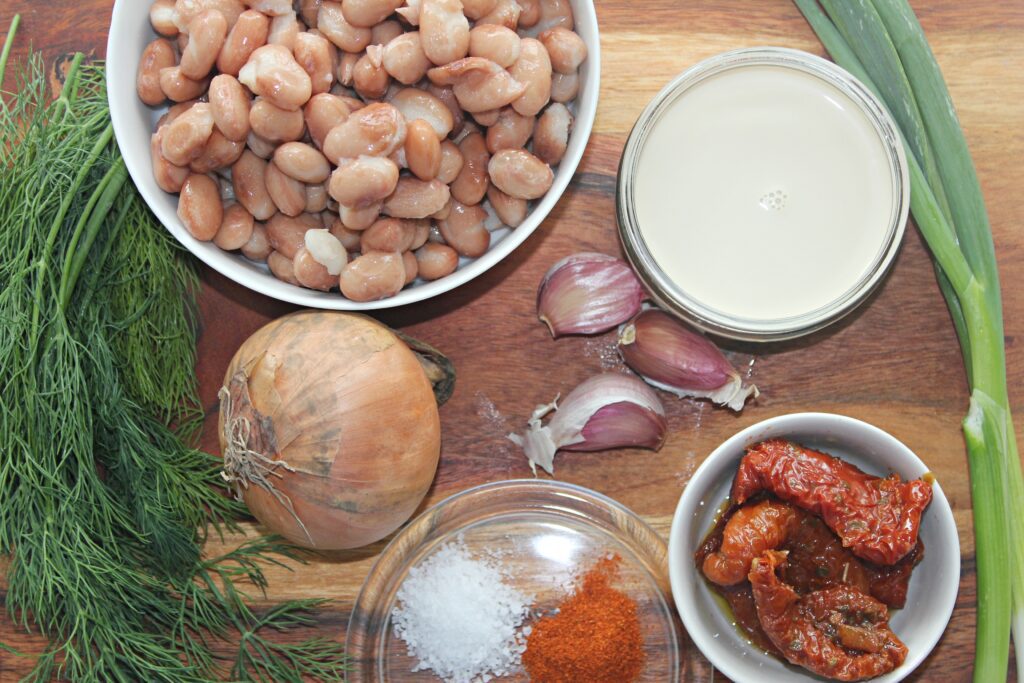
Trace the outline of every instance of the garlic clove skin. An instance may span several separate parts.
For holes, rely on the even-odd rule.
[[[560,449],[576,451],[595,451],[626,447],[637,447],[658,450],[663,445],[667,431],[664,407],[653,390],[634,376],[614,373],[606,373],[589,378],[575,388],[559,406],[557,397],[553,403],[537,406],[528,422],[528,428],[521,434],[509,434],[508,438],[524,450],[534,474],[538,465],[552,475],[554,455]],[[546,425],[541,424],[543,419],[553,411],[554,415]]]
[[[618,345],[620,354],[627,365],[652,385],[681,397],[705,398],[739,412],[749,397],[757,397],[760,393],[755,385],[744,383],[738,372],[710,340],[688,329],[678,320],[659,310],[651,309],[644,311],[620,330]]]
[[[554,338],[566,335],[603,333],[627,321],[639,312],[643,301],[647,298],[640,281],[627,263],[623,260],[599,253],[583,252],[562,259],[547,272],[540,285],[537,298],[538,317],[546,324]]]

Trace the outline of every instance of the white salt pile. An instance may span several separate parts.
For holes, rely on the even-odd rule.
[[[449,683],[481,683],[519,670],[528,630],[520,628],[528,616],[533,599],[507,584],[505,574],[494,559],[473,557],[461,539],[445,545],[410,571],[397,594],[398,604],[391,613],[395,635],[405,642],[410,656],[418,660],[415,671],[428,669]]]

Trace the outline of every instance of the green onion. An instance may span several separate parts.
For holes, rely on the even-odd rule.
[[[936,271],[960,340],[971,391],[969,410],[963,422],[971,479],[978,581],[978,608],[974,681],[985,682],[1006,679],[1012,623],[1019,679],[1024,681],[1024,483],[1007,393],[1001,297],[991,230],[978,179],[946,85],[917,18],[905,0],[821,0],[794,0],[836,62],[860,79],[882,99],[900,126],[910,165],[912,212],[936,262]]]

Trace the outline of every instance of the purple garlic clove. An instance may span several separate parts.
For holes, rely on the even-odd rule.
[[[596,334],[608,331],[627,321],[639,312],[646,295],[640,282],[626,261],[603,254],[583,252],[562,259],[549,270],[540,284],[537,300],[538,316],[548,327],[553,337],[577,334]]]
[[[739,373],[711,341],[687,328],[678,320],[659,310],[650,309],[640,313],[636,318],[620,330],[618,346],[625,363],[654,386],[683,397],[706,398],[739,412],[750,395],[756,397],[760,394],[756,386],[744,383]]]
[[[537,407],[529,420],[527,430],[520,434],[510,434],[508,438],[521,447],[527,456],[535,475],[537,464],[549,473],[553,473],[553,458],[558,449],[577,451],[595,451],[626,447],[636,447],[657,450],[663,445],[667,430],[664,408],[654,391],[634,376],[614,373],[606,373],[590,378],[576,387],[558,407],[557,401]],[[547,425],[542,425],[542,419],[555,410]]]

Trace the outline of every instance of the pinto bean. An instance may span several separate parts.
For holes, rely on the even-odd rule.
[[[189,32],[189,25],[196,16],[208,10],[215,10],[221,13],[227,21],[229,28],[234,26],[245,7],[239,0],[176,0],[173,19],[178,30],[184,34]]]
[[[160,85],[160,73],[162,69],[174,67],[177,59],[174,47],[167,39],[157,39],[150,43],[144,51],[139,64],[136,82],[139,99],[148,105],[153,106],[161,104],[165,101],[166,96]]]
[[[473,28],[470,33],[469,55],[490,60],[505,68],[509,67],[517,61],[521,52],[520,38],[516,32],[503,26],[492,24],[481,24]]]
[[[515,149],[524,148],[526,144],[534,133],[536,119],[532,116],[523,116],[510,107],[505,107],[499,114],[497,122],[488,129],[486,137],[487,148],[492,154],[504,149]]]
[[[336,77],[337,83],[350,89],[354,83],[355,66],[359,61],[363,54],[342,52],[336,70]]]
[[[524,29],[529,29],[535,26],[539,22],[541,17],[540,4],[540,0],[516,0],[521,8],[521,13],[519,19],[519,28]]]
[[[417,119],[408,124],[405,146],[405,153],[409,169],[421,180],[427,181],[436,177],[440,171],[441,161],[441,146],[437,136],[430,124],[421,119]]]
[[[294,259],[286,256],[276,251],[271,251],[266,260],[268,266],[272,274],[280,280],[296,286],[302,286],[295,276],[294,267]]]
[[[360,250],[364,254],[371,251],[394,252],[402,253],[409,249],[415,236],[415,222],[396,218],[381,218],[367,229],[361,233]]]
[[[455,199],[466,205],[474,205],[480,203],[486,192],[489,183],[488,172],[488,165],[490,158],[484,137],[478,133],[473,133],[464,138],[458,147],[463,159],[463,164],[461,170],[456,178],[451,184],[451,193]]]
[[[267,190],[265,178],[267,163],[252,152],[247,149],[232,168],[232,181],[236,199],[253,215],[256,220],[264,221],[270,218],[276,213],[277,209]]]
[[[223,209],[218,184],[207,175],[191,174],[182,186],[177,210],[177,214],[191,235],[199,241],[211,241],[219,230],[223,216]]]
[[[331,43],[321,36],[315,35],[309,32],[302,32],[297,35],[294,41],[293,52],[296,60],[309,76],[311,81],[313,95],[329,92],[334,80],[334,54],[337,50]]]
[[[300,0],[299,5],[299,13],[304,23],[311,29],[316,29],[319,10],[323,0]]]
[[[463,13],[461,0],[422,0],[419,19],[419,29],[425,54],[435,65],[444,65],[464,57],[468,53],[470,37],[469,22]]]
[[[383,98],[386,93],[390,84],[390,77],[383,65],[383,47],[379,45],[371,45],[366,48],[366,53],[356,62],[353,72],[353,86],[358,94],[366,100],[375,100]]]
[[[257,49],[240,71],[238,79],[254,93],[265,98],[277,107],[289,111],[297,111],[310,99],[312,92],[312,85],[310,77],[296,61],[290,50],[280,45],[268,45]]]
[[[283,173],[273,161],[268,164],[265,174],[265,184],[272,200],[282,214],[291,217],[298,216],[304,212],[306,203],[305,184]]]
[[[522,224],[528,214],[528,204],[527,200],[509,196],[492,184],[487,190],[487,198],[498,219],[505,225],[515,228]]]
[[[150,7],[149,14],[150,22],[154,30],[159,34],[167,38],[174,38],[178,35],[179,31],[178,27],[174,24],[175,0],[156,0]]]
[[[548,165],[535,156],[524,150],[502,150],[493,156],[488,165],[488,172],[490,179],[500,190],[513,197],[530,200],[543,196],[553,184],[553,172]]]
[[[415,251],[415,255],[418,266],[418,276],[428,281],[437,280],[451,274],[457,269],[459,262],[458,253],[450,246],[434,242],[427,242]]]
[[[430,234],[431,225],[431,221],[426,219],[416,220],[406,219],[406,222],[413,226],[413,238],[408,249],[414,250],[418,249],[425,244]]]
[[[270,16],[279,16],[287,14],[292,11],[293,4],[291,0],[243,0],[246,6]]]
[[[209,92],[209,101],[216,127],[227,139],[240,142],[245,140],[251,129],[249,121],[251,103],[247,92],[238,80],[229,74],[220,74],[211,81]]]
[[[402,254],[404,268],[406,273],[405,282],[406,285],[410,284],[415,281],[418,275],[418,262],[412,251],[407,251]]]
[[[394,296],[405,286],[406,272],[402,256],[397,253],[372,252],[360,256],[349,263],[343,269],[339,279],[341,292],[349,299],[359,302],[372,301]]]
[[[363,155],[354,159],[343,159],[332,175],[329,187],[330,195],[343,206],[359,209],[369,207],[389,196],[395,190],[399,175],[398,167],[390,159]]]
[[[562,27],[571,31],[574,27],[574,21],[573,12],[569,0],[538,0],[540,7],[540,18],[536,25],[531,28],[531,34],[537,34],[556,27]]]
[[[306,185],[306,212],[314,213],[318,213],[323,211],[327,208],[329,196],[326,183],[310,184]]]
[[[462,133],[464,126],[464,113],[455,96],[453,88],[449,86],[440,86],[427,81],[426,88],[426,92],[431,95],[446,107],[451,115],[452,126],[447,136],[455,138]],[[422,115],[416,118],[424,118]]]
[[[266,224],[268,241],[273,249],[289,259],[293,259],[298,250],[305,245],[305,235],[308,230],[322,228],[322,224],[318,215],[304,213],[292,218],[281,213],[276,213]]]
[[[451,85],[460,106],[467,112],[482,112],[503,107],[520,99],[527,93],[528,84],[519,81],[503,68],[494,62],[478,57],[467,57],[427,71],[428,78],[437,85]],[[513,69],[521,63],[526,64],[532,63],[529,54],[522,54]],[[521,69],[522,73],[527,76],[531,75],[527,70]]]
[[[559,163],[564,155],[568,144],[569,136],[573,123],[573,117],[565,105],[558,103],[553,103],[546,109],[537,122],[533,143],[533,152],[542,161],[553,166]]]
[[[472,258],[476,258],[486,253],[490,245],[490,234],[486,229],[484,224],[487,218],[487,213],[480,205],[468,206],[453,200],[450,214],[448,218],[439,222],[438,226],[447,244],[456,250],[460,255]]]
[[[207,91],[209,83],[206,79],[198,81],[188,78],[182,73],[179,65],[160,69],[159,74],[160,88],[169,100],[180,103],[198,98]]]
[[[243,255],[250,260],[258,262],[265,262],[272,250],[269,243],[265,226],[261,223],[254,223],[252,234],[247,242],[240,249]]]
[[[423,49],[420,33],[414,31],[399,35],[385,45],[383,57],[383,66],[391,76],[401,83],[407,85],[415,84],[422,79],[433,64],[426,55]]]
[[[463,8],[463,12],[468,19],[475,21],[485,16],[494,10],[497,5],[497,0],[462,0]]]
[[[525,91],[511,105],[519,113],[525,116],[536,116],[550,100],[552,76],[552,65],[546,49],[539,40],[524,37],[521,41],[521,51],[519,59],[509,68],[509,73],[516,81],[525,85]]]
[[[436,180],[426,182],[413,178],[400,178],[394,191],[385,201],[382,208],[382,213],[389,216],[400,218],[410,218],[419,219],[429,217],[445,206],[450,196],[450,188]]]
[[[431,219],[438,221],[446,220],[450,216],[454,199],[449,198],[448,202],[438,211],[431,215]]]
[[[298,142],[289,142],[278,147],[274,155],[274,162],[282,172],[299,181],[312,184],[323,183],[328,177],[330,173],[330,166],[325,156],[313,147],[307,144]]]
[[[328,229],[310,229],[305,234],[305,248],[316,261],[327,269],[330,274],[337,278],[344,266],[348,261],[348,255],[346,249],[337,237],[331,234]]]
[[[252,237],[254,228],[254,217],[241,205],[236,203],[230,205],[224,210],[221,224],[213,240],[218,247],[227,251],[231,251],[239,249],[246,245]]]
[[[367,229],[379,218],[382,206],[382,202],[378,202],[368,207],[359,209],[343,206],[339,206],[339,216],[342,223],[347,229],[354,231],[361,231]]]
[[[481,112],[473,113],[472,116],[475,122],[483,128],[487,128],[496,124],[501,110],[498,109]]]
[[[266,44],[280,45],[294,52],[295,43],[297,38],[303,31],[295,12],[288,12],[288,13],[276,16],[272,18]]]
[[[371,28],[371,45],[386,45],[399,36],[404,34],[405,29],[401,23],[392,19],[390,20],[382,21]]]
[[[580,85],[578,71],[571,74],[563,74],[557,73],[553,74],[552,82],[551,97],[552,101],[562,103],[567,103],[575,99],[578,94]]]
[[[300,247],[293,260],[293,272],[296,280],[304,287],[327,292],[338,285],[338,273],[332,275],[324,265],[317,261],[306,247]]]
[[[345,122],[349,116],[350,110],[341,98],[334,95],[324,93],[313,96],[304,109],[304,117],[311,139],[318,148],[322,149],[326,138],[331,129]]]
[[[454,122],[451,112],[443,101],[430,93],[414,88],[405,88],[397,92],[389,101],[404,117],[407,121],[422,120],[431,126],[439,140],[443,140],[451,132]]]
[[[578,68],[587,57],[587,48],[585,43],[579,35],[572,31],[561,26],[557,26],[541,33],[538,38],[549,54],[552,66],[555,72],[567,75],[576,73]]]
[[[331,129],[326,138],[323,147],[324,155],[338,166],[342,159],[353,158],[363,155],[376,156],[388,156],[404,144],[406,133],[406,119],[397,108],[387,103],[376,103],[352,113],[343,123]]]
[[[493,10],[488,14],[482,17],[476,21],[476,25],[498,25],[503,26],[512,30],[516,30],[519,24],[522,10],[519,4],[518,0],[498,0]]]
[[[301,138],[305,129],[305,122],[302,110],[288,110],[277,107],[270,100],[259,98],[250,109],[249,120],[252,132],[264,139],[273,142],[295,141]]]
[[[254,10],[246,10],[239,16],[238,20],[228,34],[217,59],[217,68],[223,74],[238,76],[241,69],[248,61],[254,51],[266,44],[270,28],[270,20],[263,14]]]
[[[353,26],[371,28],[383,21],[397,9],[404,4],[404,0],[341,0],[342,10],[346,20]]]
[[[180,166],[184,166],[201,155],[203,148],[213,131],[213,118],[210,105],[206,103],[197,103],[167,125],[162,140],[162,154],[171,163]]]
[[[346,52],[355,53],[363,51],[370,43],[372,36],[370,28],[353,26],[344,16],[342,2],[329,2],[325,0],[321,5],[317,20],[317,28],[323,35],[340,49]]]
[[[195,17],[189,24],[189,42],[182,55],[180,63],[182,74],[194,80],[200,80],[206,77],[212,69],[223,46],[228,30],[227,21],[222,13],[216,10],[206,10]]]
[[[336,238],[348,252],[358,252],[360,247],[361,235],[360,231],[349,230],[337,216],[332,213],[328,213],[323,215],[325,216],[325,222],[330,218],[329,228],[330,234]]]
[[[261,158],[265,160],[270,160],[276,150],[277,143],[264,139],[251,130],[247,138],[247,143],[248,149]]]
[[[202,149],[202,153],[190,162],[189,166],[193,173],[202,174],[213,172],[229,167],[237,161],[245,149],[245,143],[232,141],[223,136],[215,127]]]
[[[162,154],[162,139],[167,127],[165,126],[158,129],[151,138],[151,156],[154,179],[159,187],[165,192],[174,193],[180,192],[182,186],[190,174],[190,168],[177,166],[168,161]]]
[[[441,161],[436,179],[445,184],[451,184],[458,176],[462,169],[463,163],[463,158],[458,146],[447,139],[440,144],[441,156]]]

